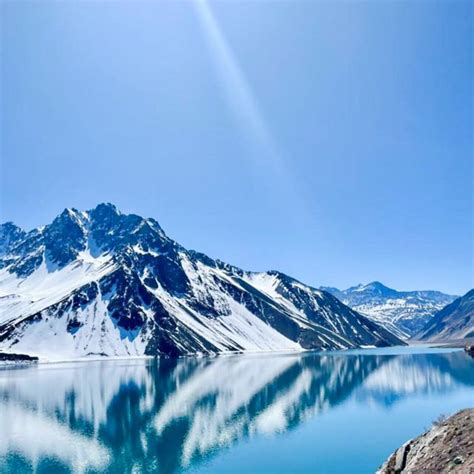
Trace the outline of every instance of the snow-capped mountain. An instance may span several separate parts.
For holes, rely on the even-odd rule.
[[[321,287],[319,288],[331,293],[350,307],[383,325],[402,338],[408,338],[422,329],[433,316],[438,311],[458,297],[452,295],[448,295],[438,291],[398,291],[387,287],[379,282],[373,282],[365,285],[360,284],[342,291],[332,287]]]
[[[468,338],[474,338],[474,288],[463,296],[454,301],[435,314],[431,320],[427,324],[415,337],[417,339],[435,341],[444,341]]]
[[[177,356],[186,354],[273,350],[332,349],[400,344],[400,340],[389,331],[343,304],[329,293],[312,288],[279,272],[251,273],[184,248],[167,236],[155,220],[120,213],[112,204],[101,204],[86,213],[68,208],[49,225],[27,232],[10,223],[0,226],[0,349],[26,353],[48,358],[68,358],[92,355],[124,356],[135,355],[162,355]]]

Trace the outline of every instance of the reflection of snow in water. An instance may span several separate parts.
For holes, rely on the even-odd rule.
[[[227,445],[240,436],[249,422],[249,412],[239,413],[239,409],[250,403],[251,399],[283,372],[298,361],[295,357],[289,356],[270,357],[262,359],[244,356],[240,358],[221,359],[194,374],[174,393],[167,400],[156,416],[155,425],[158,434],[162,433],[165,428],[175,420],[192,414],[192,420],[190,429],[183,447],[183,463],[187,465],[195,453],[204,453],[213,447]],[[213,401],[206,403],[206,399]]]
[[[146,395],[141,401],[143,408],[151,409],[153,398],[151,394],[152,386],[152,381],[147,371],[146,364],[142,361],[67,363],[62,364],[40,365],[36,368],[24,370],[10,370],[0,373],[0,395],[4,392],[12,399],[22,401],[41,413],[52,416],[57,412],[65,413],[69,410],[73,411],[76,417],[80,417],[93,424],[95,434],[101,425],[107,423],[107,411],[111,402],[122,386],[131,383],[141,386],[147,387]]]
[[[397,395],[428,391],[445,390],[451,387],[456,383],[448,372],[444,372],[431,366],[428,371],[426,366],[413,364],[412,359],[397,358],[392,360],[368,376],[364,383],[364,388],[370,391],[387,392],[395,392]]]
[[[286,431],[288,422],[288,413],[293,410],[297,410],[300,399],[303,394],[308,393],[311,387],[312,376],[310,370],[304,370],[292,386],[285,392],[272,404],[257,416],[253,424],[253,431],[269,434]]]
[[[106,467],[110,460],[109,450],[103,446],[98,441],[72,431],[69,427],[41,413],[35,412],[10,403],[0,403],[0,418],[1,422],[0,437],[0,457],[5,456],[11,452],[19,453],[31,462],[34,472],[42,457],[53,457],[65,463],[76,473],[82,473],[89,469],[102,469]]]
[[[36,466],[45,458],[56,459],[67,465],[75,472],[106,468],[118,472],[144,471],[152,464],[163,473],[172,473],[246,437],[282,433],[354,396],[365,403],[372,400],[388,406],[401,398],[424,393],[449,391],[461,384],[471,385],[471,379],[465,376],[472,362],[461,353],[448,354],[424,354],[404,356],[356,355],[311,355],[289,354],[258,356],[250,355],[201,359],[72,363],[0,371],[0,472],[5,456],[19,456]]]

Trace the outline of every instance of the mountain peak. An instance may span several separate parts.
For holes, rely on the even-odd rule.
[[[85,249],[87,239],[85,225],[84,227],[85,216],[79,211],[73,208],[66,208],[60,215],[56,217],[50,225],[46,226],[44,234],[44,243],[48,260],[57,265],[63,266],[73,261],[77,256],[79,252]]]
[[[18,226],[11,221],[7,221],[7,222],[0,224],[0,231],[12,229],[19,229],[21,230]]]
[[[99,203],[96,207],[95,209],[107,209],[118,214],[119,212],[115,204],[109,202],[105,202],[103,203]]]
[[[80,211],[74,208],[65,208],[53,221],[53,223],[60,222],[64,222],[71,221],[75,223],[80,225],[81,223],[84,219],[84,214]]]
[[[51,347],[61,347],[61,357],[74,357],[97,353],[112,355],[181,355],[252,350],[342,349],[368,345],[402,344],[396,336],[335,300],[278,271],[269,272],[270,278],[256,278],[243,270],[214,260],[186,249],[168,237],[155,220],[132,214],[121,214],[113,204],[104,203],[87,212],[66,209],[40,232],[26,234],[12,253],[0,258],[0,265],[8,271],[0,276],[8,279],[8,273],[15,273],[17,283],[15,300],[8,301],[9,325],[0,325],[0,348],[13,346],[40,354],[59,356]],[[48,292],[37,291],[39,278]]]
[[[104,202],[106,203],[101,203],[96,206],[95,208],[90,210],[89,213],[93,215],[100,216],[117,216],[121,214],[120,212],[115,205],[109,202]]]
[[[320,288],[329,292],[354,309],[378,321],[394,326],[402,332],[398,334],[405,338],[419,331],[434,314],[438,310],[453,301],[455,297],[438,292],[430,291],[398,291],[388,287],[379,281],[373,281],[366,284],[359,284],[342,291],[329,287]]]
[[[85,217],[83,213],[74,208],[65,208],[52,222],[51,224],[45,227],[47,232],[51,232],[54,229],[62,228],[66,227],[68,229],[75,228],[77,227],[81,229],[83,225]]]
[[[12,235],[24,233],[23,229],[22,229],[11,221],[9,221],[2,224],[0,224],[0,240],[4,241],[2,240],[9,238],[9,236],[14,236]]]
[[[79,212],[77,209],[73,208],[65,208],[61,214],[61,215],[72,216],[76,216]]]
[[[0,254],[3,254],[7,252],[14,246],[16,242],[23,238],[26,233],[19,227],[12,222],[10,221],[0,225]]]
[[[374,281],[366,284],[359,284],[353,287],[351,287],[344,291],[344,293],[361,292],[367,293],[368,292],[374,292],[382,294],[396,293],[396,290],[390,288],[378,281]]]
[[[367,288],[368,288],[385,291],[387,290],[390,291],[396,291],[391,288],[390,288],[378,281],[374,281],[364,286]]]

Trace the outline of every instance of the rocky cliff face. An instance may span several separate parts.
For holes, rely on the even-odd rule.
[[[251,273],[184,248],[167,236],[155,220],[120,213],[112,204],[101,204],[92,210],[84,212],[68,208],[49,225],[26,233],[11,224],[2,225],[1,232],[5,236],[0,257],[0,349],[23,352],[53,358],[67,358],[91,355],[125,356],[134,355],[158,355],[179,356],[189,354],[272,350],[333,349],[400,344],[400,340],[389,331],[345,305],[329,293],[315,289],[279,272]]]
[[[474,408],[463,410],[448,418],[437,421],[431,429],[419,437],[409,441],[391,455],[379,470],[377,474],[424,473],[469,473],[474,472]]]

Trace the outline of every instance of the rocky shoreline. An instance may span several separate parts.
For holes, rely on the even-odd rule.
[[[461,411],[447,418],[442,418],[434,423],[431,429],[418,437],[407,442],[392,454],[376,473],[381,474],[422,473],[450,473],[469,474],[474,473],[474,408],[461,410]]]

